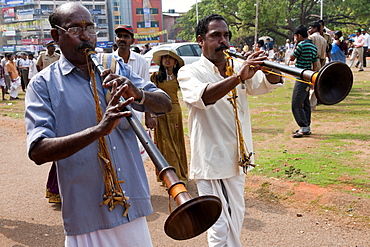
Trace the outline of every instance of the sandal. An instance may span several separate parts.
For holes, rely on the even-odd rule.
[[[304,132],[300,132],[300,130],[297,130],[293,132],[293,134],[300,133],[302,133],[304,135],[310,135],[313,133],[310,131]]]
[[[304,136],[305,135],[301,132],[297,132],[293,134],[292,137],[295,138],[300,138]]]

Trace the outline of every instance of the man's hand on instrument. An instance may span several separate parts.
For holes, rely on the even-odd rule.
[[[150,129],[154,129],[157,125],[157,120],[154,116],[153,118],[150,113],[146,112],[145,113],[145,123],[146,127]]]
[[[120,102],[120,98],[129,90],[129,85],[125,84],[118,87],[118,82],[114,81],[111,88],[111,99],[109,102],[105,112],[102,119],[98,125],[101,129],[105,136],[106,135],[110,134],[113,130],[118,125],[121,118],[126,117],[132,114],[130,111],[123,111],[127,105],[131,104],[134,100],[134,98],[130,97],[123,102]]]
[[[139,89],[127,78],[126,77],[110,73],[108,73],[103,82],[102,86],[107,89],[111,89],[114,82],[117,84],[117,90],[119,90],[122,86],[127,85],[127,90],[124,91],[122,95],[125,99],[132,97],[136,100],[139,101],[143,98],[143,91]]]
[[[262,61],[267,59],[267,57],[268,56],[264,55],[264,51],[257,51],[259,52],[255,52],[248,56],[247,60],[244,62],[242,67],[238,74],[243,81],[248,79],[252,78],[256,71],[260,69],[261,69],[261,64],[264,62]]]

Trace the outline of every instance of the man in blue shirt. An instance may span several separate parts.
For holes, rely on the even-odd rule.
[[[62,201],[62,212],[66,237],[66,246],[92,246],[152,246],[145,217],[152,212],[149,188],[135,135],[126,118],[132,113],[123,110],[127,104],[140,111],[150,111],[155,114],[169,112],[171,108],[171,102],[168,96],[152,84],[143,80],[131,71],[129,66],[125,65],[126,77],[110,74],[106,71],[100,75],[88,64],[85,52],[86,48],[94,49],[97,39],[97,30],[89,12],[85,7],[74,2],[69,2],[60,6],[49,16],[52,37],[63,53],[60,59],[34,76],[29,85],[26,96],[26,119],[28,156],[37,164],[55,161],[57,167],[60,193]],[[125,196],[113,195],[115,197],[124,197],[124,203],[119,203],[112,208],[108,207],[109,201],[105,196],[108,177],[102,172],[110,163],[112,167],[111,172],[116,174],[116,180]],[[127,99],[123,102],[118,101],[121,96]],[[103,82],[99,76],[106,76]],[[110,95],[105,88],[111,88]],[[125,211],[130,204],[129,211]]]

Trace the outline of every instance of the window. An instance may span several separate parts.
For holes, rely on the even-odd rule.
[[[201,56],[202,50],[198,44],[194,45],[191,45],[197,56]]]
[[[139,15],[143,15],[144,13],[143,8],[137,8],[136,10],[136,14]],[[158,14],[158,8],[150,8],[150,14]]]
[[[186,45],[179,47],[175,50],[177,50],[178,55],[183,56],[194,56],[193,50],[192,49],[190,45]]]
[[[137,22],[137,28],[145,28],[145,22]],[[151,21],[151,27],[159,27],[159,22],[157,21]]]

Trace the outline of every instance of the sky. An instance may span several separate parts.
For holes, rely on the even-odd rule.
[[[175,9],[175,12],[186,12],[191,9],[191,6],[195,4],[198,1],[198,3],[202,1],[201,0],[162,0],[162,11],[164,12],[168,12],[169,9]]]

